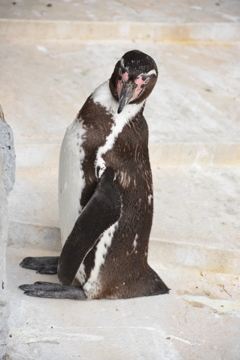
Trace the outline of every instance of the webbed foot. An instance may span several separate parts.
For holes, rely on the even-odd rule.
[[[25,257],[20,264],[21,267],[29,269],[36,270],[37,273],[44,274],[57,274],[57,269],[59,258],[60,257]]]
[[[64,286],[56,283],[44,282],[36,282],[33,284],[28,284],[20,285],[19,288],[24,291],[24,294],[30,296],[37,297],[50,298],[63,299],[86,300],[87,298],[85,294],[80,286]]]

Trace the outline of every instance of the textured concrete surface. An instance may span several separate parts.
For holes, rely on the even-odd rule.
[[[16,20],[0,19],[0,38],[5,39],[19,41],[45,40],[92,41],[96,40],[101,41],[139,41],[170,42],[174,43],[225,44],[235,43],[240,41],[240,25],[238,22],[214,23],[188,23],[184,24],[160,23],[148,23],[145,26],[144,23],[116,22],[63,21],[33,20]]]
[[[7,279],[4,271],[7,224],[6,197],[1,198],[0,261],[1,278],[6,286],[1,290],[0,323],[0,360],[55,359],[110,359],[239,360],[240,290],[239,217],[240,213],[239,190],[240,165],[239,46],[240,33],[239,12],[240,4],[238,0],[226,1],[187,0],[170,2],[74,1],[8,1],[2,0],[0,6],[1,81],[5,86],[0,88],[1,103],[15,135],[17,159],[17,180],[9,199],[10,224],[7,257]],[[150,152],[154,171],[155,205],[154,223],[151,235],[149,258],[150,263],[171,289],[170,295],[120,301],[91,301],[81,302],[30,298],[23,295],[17,285],[39,280],[57,281],[56,277],[41,276],[18,266],[24,256],[57,255],[60,250],[57,205],[57,172],[59,148],[63,134],[90,93],[111,75],[114,64],[123,53],[136,47],[156,58],[159,69],[159,81],[147,104],[145,112],[150,132]]]
[[[239,124],[240,112],[239,83],[239,46],[211,46],[141,43],[125,42],[117,45],[113,42],[31,42],[3,41],[1,45],[3,56],[0,63],[0,69],[5,87],[0,89],[0,95],[4,109],[11,121],[10,125],[14,128],[18,167],[56,167],[61,140],[66,128],[74,118],[87,97],[97,86],[110,77],[115,63],[125,52],[133,48],[137,48],[150,54],[157,62],[159,69],[159,79],[157,85],[147,103],[145,114],[149,127],[152,162],[157,165],[234,165],[240,163],[240,128]]]
[[[8,219],[7,202],[7,198],[6,189],[3,180],[4,167],[3,164],[2,153],[0,150],[0,323],[1,321],[0,330],[0,359],[4,356],[6,348],[6,339],[8,335],[7,328],[7,321],[9,313],[8,311],[9,305],[8,297],[6,295],[7,280],[6,269],[6,251],[8,236]]]
[[[15,178],[15,166],[16,168],[15,159],[15,155],[14,142],[13,133],[10,127],[6,122],[5,120],[3,111],[0,104],[0,152],[2,153],[2,157],[3,167],[2,176],[5,187],[7,194],[12,190],[14,184]]]
[[[41,0],[23,0],[15,2],[3,0],[0,5],[1,16],[0,25],[0,37],[24,40],[28,39],[107,40],[134,40],[186,42],[235,42],[240,40],[240,5],[238,0],[203,0],[199,1],[185,0],[180,2],[175,0],[170,2],[154,0],[145,2],[141,1],[83,1],[79,2],[54,0],[49,3]]]
[[[126,359],[169,360],[216,359],[239,360],[240,347],[238,339],[240,322],[240,303],[238,297],[240,286],[239,279],[232,275],[217,275],[176,269],[167,269],[159,265],[158,259],[150,246],[150,263],[172,289],[170,295],[124,300],[111,301],[107,300],[83,301],[56,300],[31,298],[24,296],[17,286],[22,283],[31,282],[41,279],[45,281],[57,281],[56,276],[44,276],[23,269],[19,269],[18,264],[25,254],[34,255],[55,254],[55,253],[32,248],[18,249],[10,247],[8,253],[8,287],[11,311],[8,323],[9,329],[9,336],[7,340],[7,354],[11,360],[45,359],[50,357],[54,359],[90,359],[119,360]]]
[[[163,1],[153,0],[145,2],[141,1],[107,0],[103,1],[97,0],[89,0],[80,2],[69,0],[53,0],[49,2],[41,0],[32,1],[30,0],[19,0],[15,2],[1,0],[1,18],[12,19],[22,19],[37,20],[41,19],[50,20],[64,20],[93,21],[106,21],[117,22],[121,21],[138,22],[158,22],[181,23],[209,22],[213,23],[226,22],[238,22],[240,19],[240,6],[238,0],[199,0],[201,1],[187,0],[181,1],[180,4],[177,0],[171,1]]]
[[[153,173],[155,208],[153,226],[151,234],[151,239],[159,260],[165,267],[176,266],[196,269],[200,271],[210,271],[240,275],[240,245],[239,241],[240,225],[239,221],[240,215],[240,192],[239,187],[240,169],[234,167],[206,168],[169,167],[165,168],[154,168]],[[20,247],[33,245],[52,250],[60,250],[60,242],[58,229],[57,180],[57,168],[45,171],[39,169],[31,172],[19,172],[16,185],[10,196],[10,221],[16,225],[10,227],[10,243]],[[50,240],[49,235],[50,231],[54,232]],[[25,227],[30,226],[26,232]]]

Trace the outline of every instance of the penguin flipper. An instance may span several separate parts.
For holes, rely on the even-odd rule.
[[[58,277],[61,284],[67,286],[71,285],[80,266],[85,257],[88,253],[95,245],[100,235],[119,219],[121,212],[121,197],[117,186],[114,182],[114,172],[112,168],[107,168],[102,175],[95,191],[93,195],[83,210],[76,222],[71,233],[66,241],[61,253],[58,265]]]

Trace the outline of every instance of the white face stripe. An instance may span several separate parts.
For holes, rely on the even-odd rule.
[[[141,75],[145,75],[149,76],[153,74],[156,76],[157,76],[156,70],[154,69],[145,74],[141,74]]]
[[[100,178],[103,173],[105,169],[105,161],[103,160],[103,156],[105,153],[113,148],[115,141],[118,136],[122,131],[124,127],[129,121],[132,118],[137,114],[142,107],[144,103],[136,104],[126,105],[121,113],[119,115],[117,112],[119,104],[113,97],[110,91],[109,85],[109,81],[107,81],[94,91],[92,97],[94,102],[99,104],[105,108],[107,113],[112,115],[114,123],[104,145],[99,148],[97,152],[95,166],[95,173],[99,169],[98,177]]]

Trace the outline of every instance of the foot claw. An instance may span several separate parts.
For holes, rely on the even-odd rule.
[[[28,265],[31,261],[32,257],[27,257],[23,259],[20,264],[21,267],[25,267],[28,266]]]
[[[28,289],[30,289],[28,288],[32,285],[24,284],[22,285],[20,285],[19,288],[24,291]]]

